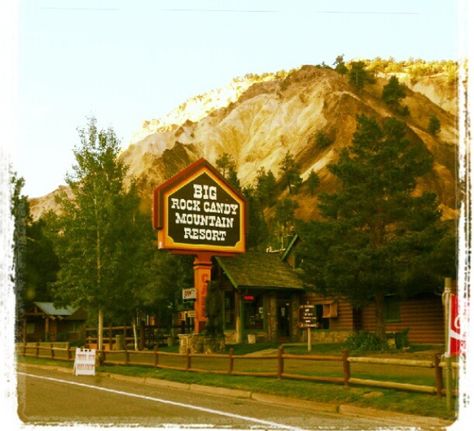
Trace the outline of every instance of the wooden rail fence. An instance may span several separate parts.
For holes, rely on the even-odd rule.
[[[219,374],[266,377],[272,377],[280,379],[291,379],[340,384],[347,386],[356,385],[419,392],[441,396],[446,394],[443,385],[443,370],[446,366],[439,354],[434,355],[433,360],[416,360],[364,357],[350,357],[348,351],[344,350],[341,356],[331,355],[304,355],[286,354],[281,346],[275,355],[235,355],[232,347],[228,354],[201,354],[188,352],[184,354],[158,351],[157,347],[152,351],[117,350],[100,352],[100,363],[104,365],[134,365],[176,370]],[[351,364],[369,364],[387,366],[397,366],[433,369],[434,386],[351,377]],[[56,347],[52,344],[47,346],[36,343],[17,344],[17,353],[22,356],[70,361],[74,360],[75,348]],[[302,374],[286,372],[285,367],[291,360],[315,362],[341,362],[340,376],[317,375],[316,373]],[[274,371],[239,371],[234,368],[237,361],[273,361],[276,366]],[[209,364],[211,359],[219,360],[226,365],[223,369],[197,367],[193,365],[193,359],[203,359]],[[173,358],[175,363],[169,364],[162,363],[164,358]],[[458,363],[453,363],[453,368],[458,368]]]

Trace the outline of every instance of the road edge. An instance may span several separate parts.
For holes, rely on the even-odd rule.
[[[176,389],[229,397],[252,399],[256,401],[279,406],[292,406],[314,412],[338,414],[348,417],[377,418],[381,421],[381,426],[389,422],[392,426],[395,420],[399,426],[421,427],[423,429],[446,429],[456,423],[441,418],[420,416],[384,410],[375,409],[370,407],[360,407],[349,404],[337,404],[320,402],[257,392],[214,386],[209,386],[197,384],[176,382],[169,380],[146,377],[131,376],[106,372],[96,372],[97,376],[107,377],[115,380]],[[17,369],[32,368],[50,370],[72,374],[72,368],[50,365],[28,364],[17,363]]]

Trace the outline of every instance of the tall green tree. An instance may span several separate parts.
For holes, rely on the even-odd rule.
[[[27,227],[31,220],[27,196],[23,194],[22,190],[25,183],[23,178],[18,176],[16,173],[12,173],[10,180],[11,190],[12,190],[10,206],[14,225],[13,228],[13,274],[17,308],[16,313],[18,317],[21,314],[23,299],[26,293],[25,286],[26,260],[25,258],[27,249]]]
[[[440,121],[437,116],[433,115],[431,115],[429,119],[428,126],[428,131],[431,135],[435,136],[439,133],[441,129],[441,125]]]
[[[408,114],[408,109],[405,105],[403,108],[400,104],[401,100],[406,97],[406,90],[405,86],[401,84],[396,76],[391,76],[388,83],[383,87],[382,99],[395,113],[402,114]]]
[[[388,83],[383,87],[382,98],[384,102],[390,106],[397,106],[400,102],[406,95],[405,91],[405,87],[401,85],[397,77],[393,75],[390,78]]]
[[[320,183],[320,179],[318,175],[312,170],[309,175],[307,179],[307,185],[311,195],[314,195]]]
[[[119,143],[113,130],[98,130],[95,118],[91,119],[86,128],[79,130],[80,144],[74,149],[75,163],[71,172],[67,175],[66,180],[71,192],[71,197],[64,192],[57,199],[60,206],[60,214],[55,221],[58,234],[55,243],[60,266],[57,280],[54,284],[55,302],[62,304],[82,305],[89,310],[96,310],[98,317],[98,349],[102,349],[104,312],[113,312],[117,305],[116,301],[129,301],[126,289],[131,279],[136,281],[130,273],[132,264],[136,264],[134,257],[136,249],[133,226],[138,214],[138,200],[134,187],[125,188],[126,167],[118,158],[120,148]]]
[[[291,199],[286,198],[277,202],[275,216],[276,226],[279,243],[279,248],[285,248],[287,244],[286,245],[286,240],[294,234],[295,222],[296,224],[295,216],[295,212],[299,205],[296,201]]]
[[[255,197],[259,202],[262,207],[266,207],[274,205],[276,201],[276,196],[275,192],[277,185],[276,178],[271,170],[267,171],[262,167],[258,169],[256,178],[255,179]]]
[[[289,194],[296,193],[302,182],[302,179],[299,173],[300,169],[289,149],[282,160],[279,165],[280,170],[279,172],[282,180],[288,188]]]
[[[347,74],[348,70],[345,64],[344,59],[344,55],[341,55],[337,56],[333,65],[335,65],[335,71],[342,75],[343,75]]]
[[[247,187],[243,189],[243,195],[245,196],[247,203],[247,220],[248,220],[246,236],[246,244],[248,249],[265,249],[269,238],[269,230],[264,215],[264,205],[259,197],[255,188],[251,187]]]
[[[407,137],[405,124],[393,118],[386,119],[381,125],[373,118],[360,115],[352,146],[343,150],[337,163],[329,166],[330,171],[339,180],[340,188],[335,194],[320,194],[319,208],[324,220],[309,223],[300,227],[301,237],[305,239],[302,247],[303,267],[306,281],[323,292],[349,298],[356,307],[374,300],[376,313],[376,332],[381,338],[385,337],[385,325],[383,313],[385,295],[414,293],[421,286],[420,279],[428,279],[435,269],[427,263],[447,230],[440,224],[440,214],[436,195],[428,192],[415,196],[413,192],[418,178],[432,170],[432,156],[421,141],[410,141]]]
[[[354,86],[358,91],[362,90],[365,85],[375,82],[373,75],[366,69],[366,64],[362,61],[350,62],[350,66],[348,74],[349,83]]]

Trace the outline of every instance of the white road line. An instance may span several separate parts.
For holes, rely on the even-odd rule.
[[[302,431],[301,428],[286,425],[251,417],[203,407],[168,400],[149,396],[143,395],[87,384],[66,380],[21,372],[17,372],[20,375],[60,383],[72,385],[96,390],[136,398],[152,401],[160,403],[199,411],[212,414],[229,417],[235,419],[239,419],[267,426],[274,428],[298,431]]]

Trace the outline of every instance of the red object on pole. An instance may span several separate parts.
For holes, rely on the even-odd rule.
[[[459,309],[458,296],[452,293],[449,297],[449,333],[448,354],[452,356],[459,355],[464,348],[464,341],[461,335],[461,330]]]

